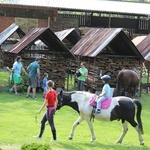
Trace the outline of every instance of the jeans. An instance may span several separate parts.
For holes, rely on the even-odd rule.
[[[100,97],[97,102],[97,109],[101,109],[101,104],[104,100],[108,99],[104,96],[102,97]]]
[[[79,91],[83,91],[84,89],[84,85],[85,81],[78,80],[78,89]]]

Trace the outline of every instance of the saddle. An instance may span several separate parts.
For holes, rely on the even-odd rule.
[[[108,109],[111,103],[112,99],[113,98],[107,98],[109,99],[105,99],[101,104],[101,109]],[[96,94],[91,98],[90,102],[89,100],[89,105],[93,107],[95,104],[95,102],[98,97]]]
[[[94,121],[95,113],[97,104],[96,99],[99,97],[95,94],[91,99],[89,102],[89,104],[92,108],[93,107],[90,118],[90,122],[93,118],[93,123]],[[109,108],[110,104],[111,104],[112,98],[109,98],[105,100],[101,103],[101,109],[105,109]]]

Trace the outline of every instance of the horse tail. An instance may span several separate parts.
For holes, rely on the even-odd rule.
[[[143,127],[141,119],[141,118],[142,104],[137,100],[133,100],[133,103],[136,104],[137,108],[137,112],[136,116],[138,123],[140,129],[142,134],[144,134]]]
[[[115,96],[120,96],[121,94],[122,85],[123,81],[123,74],[124,74],[121,70],[118,75],[117,80],[116,93],[117,95]]]

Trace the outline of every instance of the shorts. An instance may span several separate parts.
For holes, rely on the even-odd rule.
[[[15,84],[17,84],[21,83],[21,77],[17,76],[18,75],[13,74],[13,80]]]
[[[28,77],[28,85],[32,87],[32,88],[36,88],[37,86],[37,81],[36,77]]]

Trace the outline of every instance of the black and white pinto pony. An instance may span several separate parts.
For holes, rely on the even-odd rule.
[[[143,130],[141,118],[142,105],[141,104],[138,100],[132,100],[131,98],[123,96],[119,96],[117,97],[112,97],[110,103],[108,108],[106,108],[107,104],[107,100],[103,102],[105,102],[105,104],[102,104],[102,108],[103,106],[106,107],[101,109],[101,113],[97,115],[95,115],[95,119],[106,121],[121,120],[122,122],[123,131],[121,135],[117,141],[115,142],[120,143],[121,143],[126,134],[128,130],[127,122],[128,122],[134,127],[138,134],[139,142],[140,140],[140,145],[144,145],[144,141],[142,136],[143,132]],[[75,92],[66,92],[60,91],[60,93],[58,93],[58,99],[57,110],[66,105],[71,107],[79,113],[79,117],[78,118],[73,125],[70,133],[69,138],[70,140],[73,139],[75,128],[85,119],[88,124],[89,128],[91,132],[91,136],[92,136],[91,142],[93,142],[96,138],[93,127],[91,119],[91,114],[93,107],[89,105],[94,98],[94,97],[98,97],[94,94],[89,92],[73,91]],[[135,116],[136,115],[137,122],[134,120]],[[135,110],[137,108],[137,113]],[[137,107],[135,107],[136,104]]]

